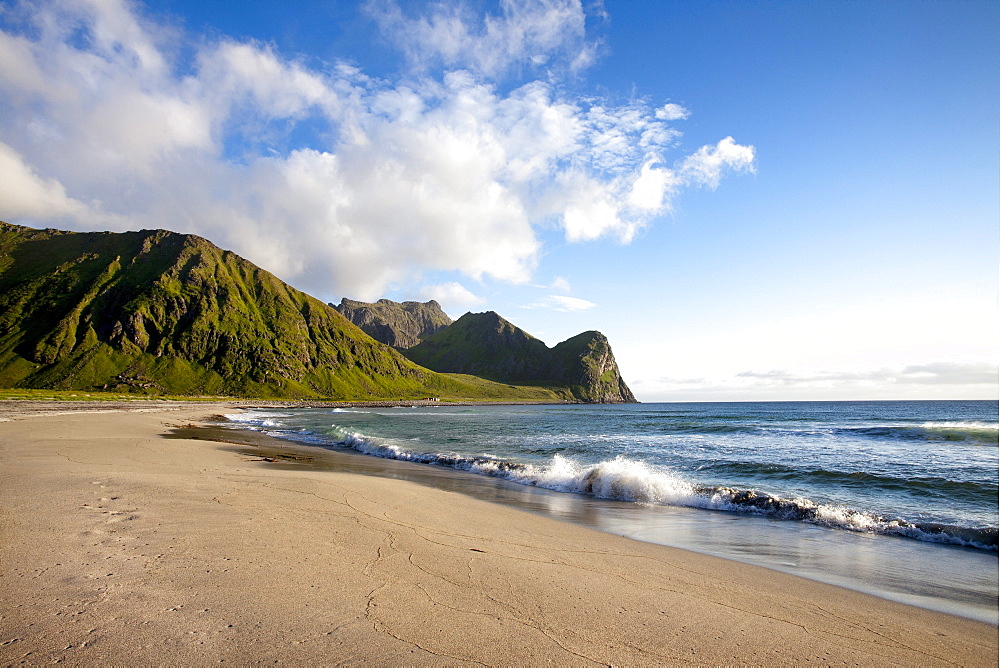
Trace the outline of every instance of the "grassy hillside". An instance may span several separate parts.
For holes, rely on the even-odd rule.
[[[558,395],[538,388],[524,389],[430,372],[370,338],[331,307],[291,287],[255,265],[198,237],[160,230],[119,233],[80,233],[31,229],[0,222],[0,387],[123,391],[156,394],[346,399],[440,397],[553,400]]]

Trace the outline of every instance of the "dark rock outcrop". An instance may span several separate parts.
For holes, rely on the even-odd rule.
[[[374,339],[400,350],[410,348],[453,322],[436,301],[432,300],[425,303],[410,301],[399,303],[384,298],[372,304],[343,298],[339,305],[330,304],[353,323],[359,327]]]
[[[588,331],[575,336],[556,345],[551,351],[549,371],[550,376],[556,378],[561,377],[564,383],[577,389],[581,400],[599,403],[636,403],[637,400],[621,376],[608,339],[598,331]]]

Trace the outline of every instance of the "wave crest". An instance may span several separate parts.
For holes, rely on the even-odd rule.
[[[947,543],[991,551],[998,550],[998,530],[994,527],[979,528],[930,523],[913,523],[897,518],[888,518],[842,506],[818,503],[806,498],[787,499],[756,490],[696,485],[670,470],[652,467],[646,463],[620,456],[593,464],[581,464],[556,453],[547,464],[524,464],[487,455],[469,456],[432,452],[420,453],[407,450],[393,443],[355,433],[344,433],[338,444],[366,454],[392,459],[444,466],[556,491],[590,495],[597,498],[657,505],[680,506],[759,515],[784,520],[807,522],[832,528],[897,536],[929,542]]]

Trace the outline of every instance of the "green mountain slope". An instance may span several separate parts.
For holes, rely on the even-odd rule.
[[[431,369],[470,374],[501,381],[532,381],[544,378],[548,360],[548,349],[546,345],[491,311],[477,314],[467,313],[452,324],[426,339],[419,344],[404,351],[404,355],[421,365]]]
[[[509,322],[494,312],[468,313],[415,346],[404,350],[403,354],[420,365],[439,372],[471,374],[501,382],[520,383],[562,388],[578,401],[607,403],[636,402],[635,397],[622,379],[607,339],[597,331],[584,332],[550,349],[542,342]]]
[[[436,301],[432,300],[425,303],[410,301],[399,303],[384,298],[375,303],[368,303],[343,298],[339,305],[329,304],[374,339],[398,349],[410,348],[453,322]]]
[[[430,372],[370,338],[333,308],[293,288],[253,264],[199,237],[160,230],[119,233],[77,233],[27,228],[0,222],[0,387],[68,389],[106,389],[187,395],[200,394],[265,397],[406,398],[425,396],[554,400],[558,395],[539,388],[522,388]]]

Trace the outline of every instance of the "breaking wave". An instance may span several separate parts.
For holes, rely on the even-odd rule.
[[[593,464],[581,464],[556,453],[546,464],[525,464],[487,455],[470,456],[435,452],[413,452],[390,441],[337,430],[337,445],[365,454],[390,459],[443,466],[561,492],[589,495],[598,498],[647,504],[680,506],[751,514],[784,520],[801,521],[838,529],[898,536],[929,542],[952,544],[992,551],[998,550],[998,531],[996,527],[975,528],[936,523],[911,522],[898,518],[890,518],[837,505],[817,503],[807,498],[784,498],[755,490],[694,484],[674,472],[621,456]]]
[[[651,505],[681,506],[754,515],[776,519],[803,522],[845,530],[897,536],[923,541],[964,546],[995,552],[999,549],[997,527],[963,526],[938,522],[911,521],[801,497],[788,498],[753,489],[694,483],[666,465],[657,466],[623,455],[586,465],[564,454],[552,454],[552,448],[530,449],[524,451],[545,457],[532,464],[485,454],[459,454],[435,451],[423,452],[412,449],[419,439],[385,439],[354,432],[334,425],[318,430],[293,428],[283,422],[292,413],[256,411],[225,416],[240,427],[258,430],[277,437],[329,448],[344,448],[377,457],[446,467],[556,491]],[[818,467],[805,469],[778,463],[719,460],[703,465],[698,471],[717,479],[747,476],[778,481],[793,487],[818,481],[842,487],[877,488],[889,493],[902,491],[918,494],[930,502],[941,495],[981,504],[983,495],[997,496],[997,484],[993,481],[952,481],[935,476],[898,477],[885,473],[826,470]],[[996,442],[996,423],[952,422],[902,426],[858,427],[846,428],[856,434],[911,440],[960,440],[977,444]],[[560,434],[545,434],[545,443],[561,444]],[[332,413],[350,412],[335,408]]]

